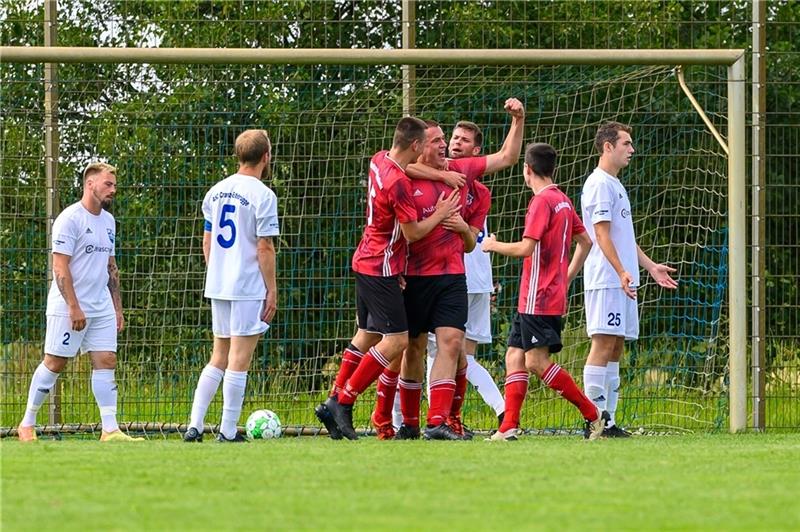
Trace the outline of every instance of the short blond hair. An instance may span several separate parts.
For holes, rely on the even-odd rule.
[[[117,169],[112,165],[102,162],[96,161],[88,164],[83,173],[83,177],[84,181],[89,177],[106,171],[116,176]]]
[[[235,153],[240,164],[249,165],[253,166],[259,164],[264,155],[271,151],[271,143],[267,131],[262,129],[253,129],[244,131],[236,138],[235,145]]]

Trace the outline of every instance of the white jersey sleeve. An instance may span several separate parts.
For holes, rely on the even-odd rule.
[[[598,245],[594,225],[601,222],[610,222],[610,235],[622,265],[633,276],[633,286],[639,286],[639,273],[638,258],[631,206],[626,190],[618,179],[597,168],[590,175],[585,182],[581,197],[582,220],[593,243],[584,266],[584,285],[586,290],[605,288],[620,288],[619,276],[609,262]]]
[[[481,243],[483,239],[488,234],[488,224],[486,221],[483,228],[476,237],[476,247],[470,252],[464,254],[464,259],[468,294],[494,293],[494,286],[492,272],[491,256],[490,253],[483,252],[481,248]]]
[[[279,227],[277,203],[277,198],[274,192],[266,186],[267,192],[263,202],[259,203],[257,209],[256,220],[257,224],[256,233],[258,237],[271,236],[275,236],[279,235]]]

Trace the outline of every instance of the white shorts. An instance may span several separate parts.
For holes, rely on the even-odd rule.
[[[474,294],[468,294],[468,318],[466,326],[465,338],[476,342],[479,344],[492,344],[490,313],[491,293],[476,293]]]
[[[604,289],[586,290],[585,295],[585,305],[587,321],[587,332],[590,337],[596,334],[602,334],[623,337],[627,340],[637,340],[639,335],[639,321],[637,301],[628,297],[620,287]]]
[[[264,333],[270,326],[261,320],[264,300],[241,300],[231,301],[227,300],[211,299],[212,319],[212,331],[215,337],[228,338],[232,336],[250,336]]]
[[[77,356],[79,349],[81,353],[107,351],[117,353],[117,324],[115,315],[86,318],[86,325],[82,331],[73,331],[72,322],[68,316],[60,316],[48,315],[44,350],[46,354],[62,357],[71,358]]]

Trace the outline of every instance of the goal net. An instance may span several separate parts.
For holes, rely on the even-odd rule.
[[[278,413],[286,427],[317,429],[312,407],[324,397],[355,326],[355,291],[349,260],[363,230],[366,170],[372,153],[390,146],[394,126],[403,113],[400,66],[374,66],[69,64],[58,67],[59,174],[55,189],[59,210],[80,198],[80,171],[91,160],[104,159],[118,167],[119,188],[112,210],[118,222],[117,252],[127,324],[119,339],[119,421],[154,430],[176,428],[187,423],[194,385],[211,351],[210,308],[202,296],[203,279],[201,199],[212,183],[236,171],[232,142],[243,129],[267,128],[273,140],[273,176],[269,184],[278,197],[282,232],[278,244],[279,311],[253,361],[243,413],[266,407]],[[681,287],[674,292],[657,288],[642,271],[640,341],[628,345],[622,364],[622,392],[617,417],[624,426],[649,430],[707,430],[727,424],[727,158],[681,91],[672,67],[550,66],[421,66],[416,68],[416,115],[439,121],[448,135],[457,120],[472,120],[484,129],[484,154],[499,150],[511,121],[501,107],[507,97],[519,97],[527,107],[525,141],[549,141],[560,153],[556,180],[579,207],[582,182],[597,162],[592,143],[599,122],[614,119],[632,125],[636,155],[621,177],[630,194],[639,245],[655,260],[676,266]],[[40,361],[45,329],[48,249],[42,94],[43,66],[5,63],[0,66],[3,85],[0,131],[2,177],[0,245],[2,249],[2,427],[14,427],[21,417],[32,372]],[[478,356],[502,388],[506,338],[516,302],[521,261],[493,257],[494,277],[500,287],[492,310],[494,345],[481,347]],[[519,239],[530,192],[524,186],[521,163],[485,180],[494,195],[489,227],[502,240]],[[59,379],[58,403],[51,405],[60,426],[92,428],[98,419],[89,381],[89,359],[80,356]],[[581,424],[577,411],[533,378],[522,419],[522,427],[538,431],[572,431]],[[581,279],[572,286],[562,353],[555,358],[580,381],[587,348]],[[726,125],[726,79],[724,66],[690,67],[686,76],[703,108],[718,126]],[[470,387],[464,410],[465,423],[476,428],[493,429],[496,417]],[[367,426],[373,401],[369,391],[357,404],[355,424]],[[217,423],[222,410],[219,395],[207,414],[207,423]],[[40,411],[39,424],[50,423],[47,406]]]

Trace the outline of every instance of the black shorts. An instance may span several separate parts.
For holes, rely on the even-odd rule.
[[[397,276],[383,277],[366,275],[355,272],[357,303],[357,324],[359,329],[374,333],[387,334],[405,333],[408,329],[402,292]]]
[[[525,314],[517,313],[514,317],[509,335],[508,346],[522,349],[526,352],[534,348],[548,347],[550,353],[556,353],[561,351],[563,347],[561,337],[562,325],[562,318],[558,316]]]
[[[438,327],[452,327],[465,331],[468,317],[468,300],[465,274],[447,274],[434,276],[418,276],[406,277],[406,287],[404,293],[405,309],[408,320],[410,337],[414,338],[423,333],[434,331]]]

